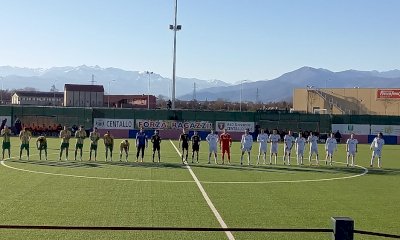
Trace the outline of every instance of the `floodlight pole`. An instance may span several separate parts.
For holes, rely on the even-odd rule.
[[[239,107],[241,109],[239,109],[241,113],[242,109],[242,95],[243,85],[243,81],[241,81],[240,86],[240,100]]]
[[[153,74],[153,72],[148,71],[144,72],[148,75],[148,92],[147,105],[147,109],[150,109],[150,84],[151,74]]]
[[[110,106],[110,94],[111,90],[109,89],[111,89],[110,84],[111,82],[115,82],[117,80],[112,80],[108,82],[108,101],[107,99],[108,104],[107,105],[109,109]]]
[[[240,95],[239,108],[240,112],[242,111],[242,107],[243,95],[243,82],[245,82],[248,80],[241,80],[240,83]]]
[[[54,86],[53,93],[53,99],[54,101],[53,106],[57,105],[56,104],[56,98],[55,94],[56,96],[55,90],[56,92],[56,86],[57,80],[55,80],[53,86]]]
[[[171,108],[174,109],[175,109],[175,100],[176,82],[176,35],[177,31],[181,30],[181,25],[177,25],[177,12],[178,0],[175,0],[174,13],[174,25],[170,25],[169,28],[169,29],[174,31],[174,35],[173,52],[173,66],[172,85],[172,104]]]

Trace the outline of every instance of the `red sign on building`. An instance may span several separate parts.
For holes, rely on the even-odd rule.
[[[400,100],[400,89],[378,89],[377,92],[377,99],[385,99]]]

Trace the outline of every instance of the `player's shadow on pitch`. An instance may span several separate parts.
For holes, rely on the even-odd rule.
[[[6,160],[9,162],[22,163],[27,164],[44,166],[57,167],[76,168],[100,168],[104,167],[102,165],[95,162],[87,162],[67,161],[55,161],[37,160]]]
[[[400,175],[400,169],[390,168],[383,168],[381,169],[375,168],[373,169],[368,169],[368,174],[381,175]]]
[[[251,166],[245,165],[242,166],[238,165],[218,165],[198,164],[192,166],[197,167],[215,169],[221,169],[235,171],[239,171],[258,172],[285,173],[283,174],[292,173],[297,173],[301,172],[306,173],[320,173],[341,174],[345,173],[352,174],[359,174],[364,172],[364,170],[359,168],[353,168],[330,166],[323,166],[319,167],[313,166],[304,166],[298,167],[300,166],[270,165],[249,165]]]
[[[103,164],[106,164],[116,166],[128,167],[147,168],[156,168],[175,169],[184,169],[186,168],[184,165],[177,163],[159,162],[161,163],[155,162],[129,162],[119,161],[116,161],[112,162],[103,162]]]

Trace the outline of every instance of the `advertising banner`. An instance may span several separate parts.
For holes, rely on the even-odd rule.
[[[400,89],[378,89],[377,92],[377,97],[378,101],[380,99],[399,100],[400,100]]]
[[[182,129],[184,128],[190,130],[209,130],[213,128],[213,124],[211,122],[205,121],[187,121],[165,120],[142,120],[138,119],[137,121],[136,119],[136,127],[138,128],[151,129]]]
[[[349,134],[353,133],[357,135],[369,135],[370,133],[370,125],[368,124],[332,124],[332,132],[335,133],[338,131],[342,134]]]
[[[242,122],[224,121],[216,121],[216,131],[220,132],[221,131],[226,128],[227,132],[243,132],[247,129],[249,129],[250,132],[254,132],[255,126],[254,122]]]
[[[376,135],[381,132],[384,135],[396,136],[400,136],[400,125],[371,125],[371,133],[372,135]]]
[[[133,129],[134,127],[134,119],[117,119],[99,118],[94,118],[94,127],[96,127],[99,129]]]

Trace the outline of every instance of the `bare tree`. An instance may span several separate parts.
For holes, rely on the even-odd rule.
[[[50,89],[50,92],[57,92],[60,90],[56,88],[55,84],[53,84]]]
[[[33,87],[23,87],[25,88],[17,89],[15,90],[18,91],[31,91],[36,92],[39,90]]]

